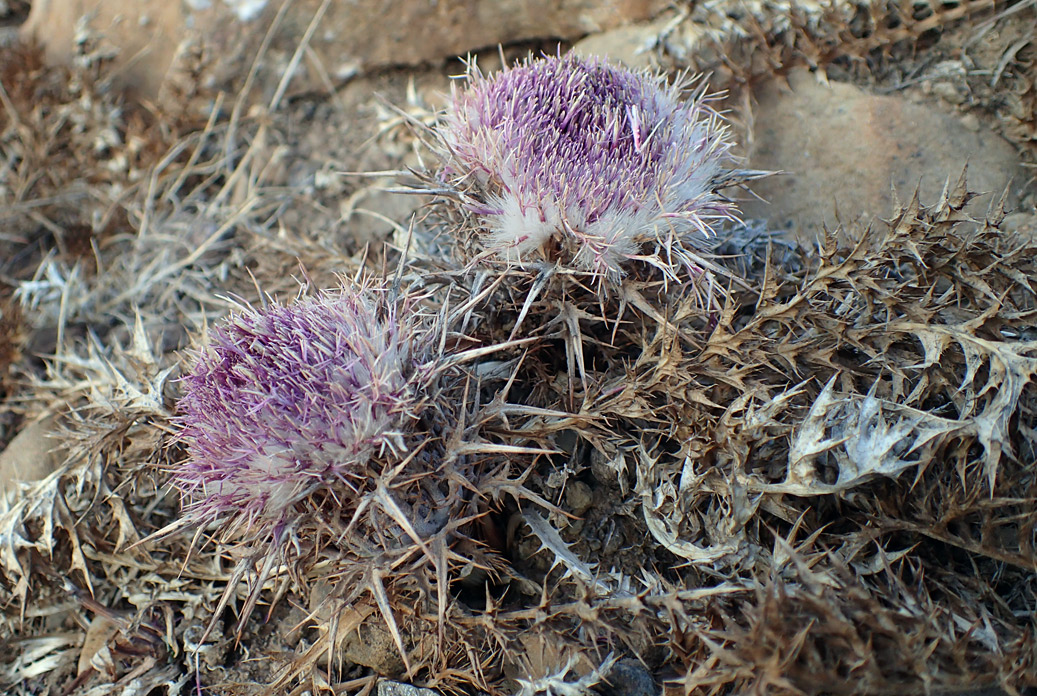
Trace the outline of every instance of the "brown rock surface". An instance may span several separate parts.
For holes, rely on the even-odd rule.
[[[332,1],[323,8],[321,0],[298,0],[287,7],[266,58],[270,68],[267,77],[276,84],[318,11],[325,10],[313,29],[309,53],[299,64],[293,88],[317,89],[366,69],[431,62],[502,43],[536,39],[573,40],[590,33],[649,18],[669,5],[665,0],[617,0],[605,3],[592,0],[372,0]],[[175,59],[188,45],[225,63],[224,75],[242,78],[282,3],[263,0],[198,0],[166,2],[159,0],[36,0],[22,34],[40,40],[52,60],[67,61],[73,56],[77,24],[85,20],[93,31],[103,36],[107,46],[120,49],[120,59],[127,82],[151,93],[157,92]]]
[[[750,167],[788,172],[754,184],[751,189],[768,202],[746,201],[742,208],[746,218],[766,218],[774,229],[788,229],[805,241],[815,238],[823,222],[833,229],[839,221],[867,220],[891,214],[891,185],[902,200],[910,197],[919,184],[922,202],[935,202],[948,178],[955,183],[967,162],[970,189],[999,195],[1011,184],[1009,208],[1018,200],[1018,190],[1028,179],[1014,147],[997,135],[983,128],[975,128],[958,116],[892,96],[873,95],[853,85],[834,82],[825,85],[805,70],[790,75],[791,90],[774,83],[759,91],[749,155]],[[992,197],[986,195],[976,201],[974,210],[985,209]]]
[[[25,425],[21,430],[0,453],[0,496],[15,490],[17,482],[30,482],[43,479],[54,471],[61,461],[55,450],[57,442],[53,437],[54,418],[44,417]]]
[[[658,68],[653,49],[660,34],[672,21],[669,17],[664,17],[656,21],[619,27],[589,35],[572,46],[573,53],[583,56],[596,56],[603,57],[615,62],[620,62],[632,68]]]
[[[36,41],[43,46],[48,60],[56,64],[70,63],[77,52],[77,39],[83,38],[85,28],[102,39],[100,43],[104,51],[119,51],[119,75],[126,84],[146,87],[145,91],[155,91],[172,64],[185,27],[185,15],[180,1],[164,2],[157,0],[34,0],[27,19],[21,28],[21,37]]]

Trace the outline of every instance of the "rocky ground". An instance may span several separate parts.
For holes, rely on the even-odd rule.
[[[300,3],[279,6],[238,2],[105,4],[85,23],[60,2],[0,5],[19,32],[0,52],[0,493],[0,681],[15,694],[248,693],[432,693],[547,694],[1024,693],[1037,687],[1037,478],[1037,289],[1037,39],[1035,2],[859,3],[616,3],[475,3],[463,12],[446,2]],[[339,274],[405,272],[470,290],[471,278],[459,269],[402,262],[410,235],[443,231],[442,201],[396,191],[436,164],[425,143],[462,65],[455,56],[472,52],[486,73],[532,52],[570,50],[660,70],[706,72],[747,168],[779,172],[735,191],[747,224],[722,231],[715,258],[744,281],[727,285],[713,317],[683,295],[642,290],[626,338],[581,317],[594,384],[577,386],[558,334],[538,333],[527,357],[504,352],[516,375],[513,397],[554,414],[499,424],[487,409],[481,441],[500,446],[514,430],[548,454],[493,459],[479,518],[453,545],[446,609],[435,600],[441,578],[426,563],[378,585],[329,572],[306,541],[265,571],[247,546],[216,537],[194,544],[190,532],[140,542],[177,519],[180,504],[168,474],[185,456],[174,419],[187,352],[240,299],[293,298],[301,283],[334,288]],[[504,343],[527,287],[521,278],[474,314],[467,340]],[[877,454],[877,431],[912,447]],[[381,596],[391,605],[398,625],[387,627]],[[668,321],[691,337],[666,339]]]

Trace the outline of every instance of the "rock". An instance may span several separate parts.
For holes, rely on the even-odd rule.
[[[606,681],[595,688],[604,696],[657,696],[661,694],[661,690],[646,667],[638,660],[630,658],[619,660],[606,675]]]
[[[574,515],[581,516],[593,505],[594,501],[593,491],[589,485],[581,481],[575,480],[568,482],[566,486],[566,501]]]
[[[359,603],[353,606],[343,606],[334,598],[335,588],[331,582],[322,580],[311,586],[308,604],[308,611],[315,624],[323,630],[337,617],[340,628],[346,626],[345,635],[341,637],[340,650],[335,659],[341,658],[351,663],[368,667],[381,675],[401,675],[404,671],[404,664],[394,640],[376,608],[370,605]]]
[[[340,654],[343,659],[352,663],[369,667],[379,675],[401,675],[405,669],[401,656],[390,631],[386,628],[379,615],[375,615],[362,623],[356,630],[350,632],[342,641]]]
[[[1028,178],[1012,145],[995,134],[982,129],[971,130],[960,118],[927,105],[916,104],[899,97],[870,94],[853,85],[838,83],[823,84],[803,69],[789,75],[791,92],[774,82],[759,91],[748,164],[755,169],[781,170],[788,173],[754,183],[750,188],[769,203],[751,200],[742,205],[744,218],[767,218],[771,230],[788,230],[808,244],[820,231],[823,222],[833,229],[839,220],[845,223],[888,216],[891,212],[891,184],[902,201],[910,197],[919,184],[922,203],[935,203],[948,177],[954,185],[967,162],[970,189],[999,195],[1011,181],[1013,188],[1006,208],[1011,211],[1018,200],[1018,189]],[[986,196],[973,203],[973,210],[985,210],[992,197]]]
[[[620,0],[608,3],[584,0],[353,0],[328,3],[311,38],[306,59],[299,62],[292,87],[297,90],[325,89],[329,80],[343,80],[368,69],[435,62],[502,43],[547,38],[566,41],[633,22],[649,19],[670,4],[667,0]],[[191,51],[217,57],[222,65],[211,79],[240,78],[247,70],[282,3],[265,0],[185,0],[181,3],[158,0],[38,0],[32,4],[22,35],[41,41],[50,60],[69,62],[73,54],[78,24],[83,20],[112,47],[120,49],[121,73],[128,83],[150,94],[156,94],[176,57]],[[268,93],[276,87],[322,4],[322,0],[299,0],[289,5],[265,57],[259,93]]]
[[[154,94],[172,64],[182,39],[186,19],[182,3],[154,0],[33,0],[28,16],[20,30],[21,38],[38,42],[44,49],[48,61],[55,64],[70,64],[77,52],[77,41],[90,35],[99,37],[99,48],[104,52],[119,51],[120,80],[126,85],[141,86],[155,86],[154,90],[144,89]]]
[[[660,34],[670,22],[669,17],[652,22],[621,27],[590,35],[573,45],[572,51],[581,56],[598,56],[622,63],[631,68],[659,68],[653,49]]]
[[[1004,232],[1025,237],[1030,239],[1037,240],[1037,213],[1029,212],[1020,212],[1006,216],[1001,228]]]
[[[0,454],[0,496],[17,489],[16,482],[31,482],[41,480],[56,470],[62,459],[57,451],[57,441],[53,438],[54,418],[51,416],[38,419],[24,426]]]
[[[379,680],[377,688],[377,696],[441,696],[438,692],[429,689],[417,687],[404,683],[385,680]]]

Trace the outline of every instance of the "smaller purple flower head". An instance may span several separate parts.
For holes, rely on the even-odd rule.
[[[735,217],[733,205],[714,190],[713,184],[729,159],[728,133],[699,90],[682,100],[687,80],[668,85],[663,76],[620,68],[597,59],[568,56],[533,59],[487,78],[471,63],[467,75],[467,88],[455,90],[440,133],[450,153],[444,172],[461,188],[474,185],[476,201],[467,205],[482,220],[490,235],[481,244],[489,253],[516,262],[536,255],[614,280],[622,276],[624,262],[638,258],[670,272],[682,266],[691,272],[696,266],[682,251],[694,249],[695,235],[709,235],[716,221]]]
[[[202,524],[218,519],[266,528],[283,521],[294,503],[324,485],[359,490],[369,476],[366,466],[371,457],[403,449],[401,431],[410,423],[417,400],[413,386],[420,331],[413,312],[399,310],[382,289],[355,286],[326,292],[286,305],[273,304],[261,310],[244,307],[210,332],[208,344],[196,353],[193,368],[184,379],[179,408],[180,439],[187,444],[189,458],[177,468],[172,479],[184,496],[186,517]]]

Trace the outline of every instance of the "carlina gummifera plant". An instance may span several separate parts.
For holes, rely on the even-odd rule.
[[[700,269],[699,248],[718,222],[737,218],[734,204],[718,192],[731,159],[728,130],[708,103],[701,83],[684,98],[690,83],[685,77],[668,84],[664,76],[615,66],[596,58],[569,55],[531,59],[487,77],[469,60],[465,87],[456,88],[438,134],[448,150],[441,174],[463,193],[466,208],[480,221],[478,254],[518,263],[546,260],[614,282],[622,277],[629,261],[641,260],[661,269],[671,278]]]
[[[422,298],[383,285],[347,283],[340,289],[324,291],[288,304],[271,303],[261,309],[244,306],[213,328],[184,379],[177,420],[188,457],[174,469],[172,479],[184,500],[182,519],[153,535],[162,536],[186,527],[205,529],[213,522],[221,541],[238,544],[238,566],[205,635],[211,630],[242,575],[251,567],[259,569],[237,627],[240,632],[275,564],[294,562],[293,578],[313,578],[314,563],[322,563],[322,572],[338,579],[341,596],[370,590],[407,666],[407,651],[396,621],[387,585],[410,586],[427,563],[435,567],[439,622],[444,621],[450,563],[485,568],[493,564],[468,559],[487,555],[470,542],[463,552],[450,549],[467,537],[458,530],[478,517],[471,494],[473,487],[494,495],[493,479],[515,496],[525,489],[496,468],[486,484],[480,465],[498,455],[543,454],[541,449],[465,441],[461,399],[454,391],[466,389],[464,375],[456,366],[498,349],[495,345],[443,355],[442,321],[423,312]]]
[[[196,353],[192,369],[182,380],[183,395],[179,402],[179,439],[187,445],[188,458],[175,469],[172,480],[184,497],[184,521],[201,525],[219,520],[226,533],[271,534],[291,523],[293,506],[319,488],[354,494],[370,486],[369,462],[373,457],[404,454],[406,430],[414,424],[420,399],[417,386],[423,331],[417,315],[390,300],[387,288],[352,284],[285,304],[272,303],[260,310],[245,306],[210,331],[208,343]]]

